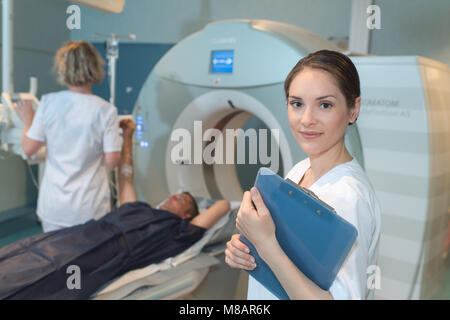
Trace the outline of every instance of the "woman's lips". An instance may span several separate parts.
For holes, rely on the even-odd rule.
[[[305,131],[300,131],[300,133],[302,136],[304,138],[309,140],[314,139],[322,135],[322,133],[321,132]]]

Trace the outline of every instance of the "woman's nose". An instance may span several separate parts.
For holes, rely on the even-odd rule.
[[[309,106],[306,106],[303,111],[301,117],[301,124],[305,127],[307,127],[314,123],[315,121],[313,108]]]

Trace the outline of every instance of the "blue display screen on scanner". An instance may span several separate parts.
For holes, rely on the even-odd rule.
[[[211,72],[214,73],[232,73],[233,71],[234,57],[234,51],[232,50],[222,50],[218,51],[212,51],[211,58]]]

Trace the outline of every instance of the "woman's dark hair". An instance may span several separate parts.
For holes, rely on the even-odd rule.
[[[198,215],[199,213],[199,209],[197,203],[195,199],[189,192],[186,191],[182,193],[185,194],[189,196],[192,202],[192,207],[191,205],[187,211],[191,218],[192,218]]]
[[[348,56],[336,51],[325,50],[321,50],[310,54],[299,61],[296,65],[290,72],[285,80],[284,87],[286,98],[288,98],[290,86],[294,78],[306,67],[324,70],[331,74],[335,79],[346,100],[347,106],[350,109],[354,107],[355,99],[360,97],[360,84],[358,72],[355,66]]]

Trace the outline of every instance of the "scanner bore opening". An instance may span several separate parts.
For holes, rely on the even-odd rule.
[[[233,164],[228,164],[224,162],[221,164],[209,164],[203,163],[203,170],[205,181],[208,191],[213,198],[223,198],[233,200],[241,200],[243,192],[249,190],[254,184],[259,168],[264,167],[269,167],[272,163],[262,163],[260,156],[261,147],[265,142],[266,150],[265,155],[272,160],[278,161],[278,174],[284,176],[283,160],[279,146],[270,129],[261,119],[249,112],[240,110],[237,110],[225,116],[216,123],[213,128],[221,131],[225,140],[228,137],[225,130],[234,130],[235,134],[233,141]],[[239,144],[237,134],[244,134],[245,145]],[[203,143],[203,151],[210,144],[215,142],[214,136],[210,141]],[[226,182],[234,181],[234,185],[222,185],[224,175],[226,175]],[[238,159],[238,153],[245,153],[245,162],[242,164],[242,158]],[[225,147],[228,144],[224,141],[223,146],[224,150],[223,155],[225,160],[227,151]],[[246,135],[249,131],[253,131],[253,135]],[[244,147],[244,150],[237,150]],[[257,155],[253,154],[256,150]]]

